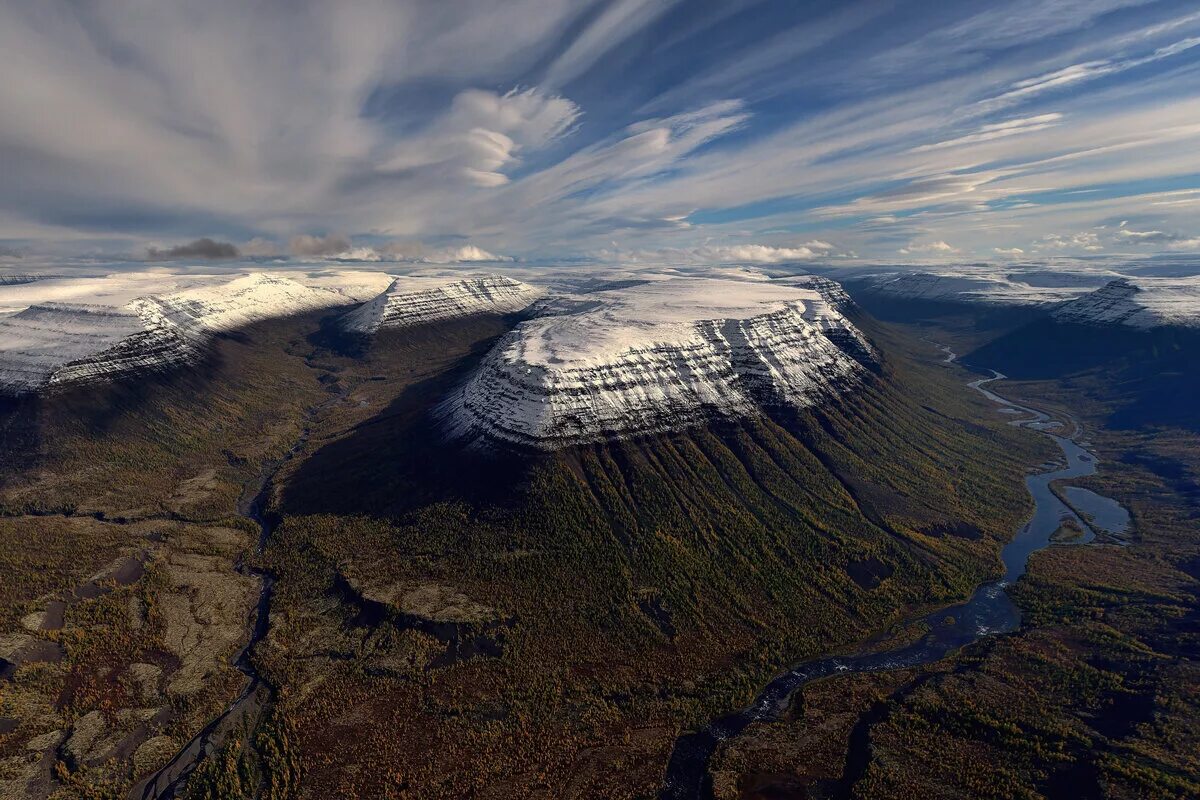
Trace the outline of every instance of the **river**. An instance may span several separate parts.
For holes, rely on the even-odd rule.
[[[226,707],[220,715],[211,721],[179,750],[163,768],[136,784],[127,795],[128,800],[164,800],[175,797],[184,786],[187,778],[203,760],[223,746],[231,731],[254,728],[263,710],[274,699],[274,689],[256,669],[252,656],[256,646],[269,633],[269,616],[274,587],[274,575],[247,564],[238,564],[239,570],[256,576],[260,581],[260,591],[250,623],[250,633],[247,643],[234,659],[233,664],[247,678],[243,689]],[[264,463],[256,479],[247,484],[238,503],[238,513],[256,524],[259,530],[255,551],[256,556],[262,555],[279,520],[278,515],[268,509],[276,475],[282,467],[301,453],[307,445],[314,421],[321,412],[342,401],[348,396],[349,387],[343,386],[325,401],[309,408],[305,413],[301,433],[283,457]],[[308,365],[325,375],[335,375],[324,367]]]
[[[1006,377],[993,369],[993,377],[974,380],[967,385],[998,405],[998,411],[1016,416],[1009,424],[1036,430],[1051,438],[1060,448],[1067,464],[1026,477],[1025,483],[1036,505],[1032,517],[1002,549],[1003,577],[980,585],[968,601],[937,609],[919,618],[930,631],[920,640],[889,651],[819,658],[799,665],[769,682],[752,705],[715,720],[702,730],[685,734],[676,739],[660,800],[700,800],[713,797],[709,761],[720,743],[741,734],[751,723],[776,719],[786,708],[792,694],[808,682],[840,673],[863,673],[913,667],[936,662],[958,649],[986,637],[1015,631],[1020,626],[1021,614],[1005,589],[1025,573],[1030,554],[1047,547],[1065,519],[1073,520],[1084,533],[1071,544],[1084,544],[1097,538],[1091,526],[1049,488],[1053,481],[1089,476],[1096,472],[1096,458],[1074,440],[1081,434],[1078,424],[1071,418],[1069,433],[1048,414],[1031,406],[1014,403],[990,390],[987,385]],[[957,357],[948,346],[937,345],[946,355],[943,363],[951,363]],[[1107,504],[1116,504],[1111,499],[1092,495]]]

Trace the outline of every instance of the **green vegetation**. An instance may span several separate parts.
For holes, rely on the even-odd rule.
[[[488,318],[377,342],[366,352],[348,356],[311,335],[316,319],[297,317],[222,340],[208,370],[13,409],[15,430],[38,441],[31,451],[10,444],[0,456],[8,528],[47,537],[37,576],[23,570],[22,533],[0,543],[21,578],[4,607],[9,628],[122,556],[145,554],[146,574],[97,598],[70,603],[59,639],[67,646],[62,662],[24,665],[1,702],[21,725],[0,738],[1,779],[41,792],[121,792],[159,767],[246,685],[228,662],[244,643],[257,582],[234,566],[253,561],[277,576],[269,634],[251,655],[275,699],[225,739],[188,784],[193,796],[296,795],[395,797],[529,796],[630,797],[654,794],[678,730],[745,703],[770,675],[796,660],[854,644],[930,605],[949,603],[999,571],[996,553],[1027,510],[1022,469],[1051,455],[1047,443],[987,417],[987,403],[964,389],[959,375],[904,355],[913,344],[884,326],[871,331],[889,355],[888,372],[862,392],[825,409],[721,425],[533,459],[491,458],[447,448],[429,414],[432,405],[508,324]],[[99,730],[79,761],[43,773],[16,766],[29,741]],[[280,522],[262,558],[254,556],[255,525],[241,518],[265,479],[270,511]],[[71,525],[87,533],[74,546]],[[34,452],[34,469],[18,468]]]
[[[329,463],[352,464],[351,453],[371,454],[353,468],[371,484],[352,500],[367,510],[377,496],[382,510],[375,515],[287,514],[268,550],[266,564],[278,577],[269,645],[259,652],[263,669],[286,692],[279,702],[296,721],[306,789],[322,795],[460,797],[484,790],[519,796],[645,796],[658,786],[675,731],[745,703],[771,674],[797,660],[860,640],[917,608],[960,598],[997,570],[995,554],[1029,507],[1020,481],[1024,464],[1048,457],[1043,442],[1003,426],[968,422],[984,416],[957,377],[897,358],[893,374],[859,397],[790,419],[761,419],[563,453],[498,477],[506,489],[498,493],[481,465],[448,497],[439,459],[470,465],[470,454],[441,455],[444,443],[419,435],[428,418],[396,412],[361,438],[315,452],[297,473],[330,474]],[[499,627],[464,621],[448,632],[393,607],[375,608],[344,588],[349,579],[399,595],[412,586],[445,585],[494,611]],[[500,641],[501,654],[451,662],[452,642],[482,636]],[[341,509],[343,489],[326,498],[312,479],[295,507]],[[646,608],[648,597],[669,617],[669,629]],[[391,773],[365,767],[376,763],[394,765]],[[426,485],[436,475],[441,492]]]
[[[1025,617],[1019,633],[977,643],[944,662],[917,670],[830,679],[805,688],[792,717],[754,729],[719,752],[713,767],[721,799],[780,785],[816,797],[1175,798],[1200,796],[1200,616],[1200,530],[1196,525],[1200,492],[1200,438],[1186,430],[1166,428],[1127,430],[1105,428],[1113,408],[1095,375],[1078,375],[1063,381],[1006,383],[1004,393],[1046,408],[1068,408],[1085,422],[1085,435],[1102,462],[1097,476],[1073,482],[1120,501],[1133,515],[1135,529],[1132,544],[1053,547],[1035,554],[1013,594]]]

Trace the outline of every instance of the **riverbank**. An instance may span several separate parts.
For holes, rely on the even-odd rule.
[[[985,637],[1016,630],[1022,617],[1005,589],[1022,576],[1031,554],[1048,546],[1066,518],[1085,530],[1081,543],[1093,541],[1096,535],[1050,488],[1051,482],[1091,475],[1096,472],[1096,458],[1068,436],[1056,434],[1050,414],[1030,406],[1014,403],[985,387],[1005,376],[995,372],[993,377],[977,379],[966,384],[996,404],[998,413],[1017,411],[1030,416],[1011,420],[1010,424],[1038,431],[1054,440],[1066,458],[1066,466],[1026,477],[1026,486],[1034,500],[1034,514],[1000,553],[1005,569],[1003,578],[981,585],[967,602],[932,611],[919,621],[930,630],[921,640],[890,650],[809,661],[776,678],[762,690],[753,705],[714,721],[704,730],[684,735],[675,744],[661,796],[663,800],[695,799],[712,797],[712,779],[707,766],[717,748],[755,723],[776,719],[786,708],[792,695],[806,684],[832,675],[905,669],[933,663],[952,652]],[[945,364],[956,361],[956,353],[943,346]],[[1072,436],[1080,430],[1076,424]]]

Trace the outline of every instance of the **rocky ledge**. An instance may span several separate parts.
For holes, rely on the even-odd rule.
[[[484,313],[507,314],[524,310],[543,293],[538,288],[500,275],[491,274],[461,279],[441,277],[407,276],[396,278],[386,291],[341,318],[340,323],[343,329],[351,333],[370,335],[382,329],[401,329]]]

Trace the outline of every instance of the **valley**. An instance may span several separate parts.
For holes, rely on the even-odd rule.
[[[1200,11],[1195,0],[742,0],[546,0],[175,2],[41,0],[0,5],[0,800],[1187,800],[1200,797],[1200,76]]]
[[[531,454],[501,452],[450,442],[439,433],[437,403],[462,383],[517,319],[483,314],[349,342],[335,329],[336,311],[255,323],[216,342],[203,367],[155,373],[143,381],[11,401],[6,431],[10,455],[37,453],[34,470],[7,471],[4,497],[10,520],[33,532],[59,518],[115,527],[118,553],[135,525],[166,536],[146,558],[148,576],[179,557],[171,530],[218,524],[239,533],[238,551],[208,563],[242,587],[226,618],[241,619],[205,704],[142,705],[100,691],[90,703],[53,701],[56,684],[75,675],[110,676],[145,660],[170,628],[152,613],[136,639],[105,656],[18,667],[4,693],[9,765],[46,724],[71,732],[95,708],[117,746],[89,767],[56,766],[61,750],[50,737],[37,762],[47,771],[8,773],[48,797],[63,780],[80,792],[155,795],[148,779],[180,752],[206,751],[186,787],[195,797],[291,790],[302,780],[306,792],[447,797],[488,790],[493,796],[614,796],[657,792],[676,733],[746,701],[779,666],[860,640],[920,609],[962,598],[998,570],[995,553],[1022,513],[1021,465],[1046,459],[1038,443],[1001,422],[979,424],[986,404],[906,354],[910,344],[861,318],[884,355],[880,372],[861,370],[860,387],[839,402],[736,419],[720,416],[676,430]],[[120,708],[151,709],[176,721],[126,733],[115,721]],[[45,579],[13,597],[15,615],[64,589]],[[142,592],[152,610],[168,596],[143,578],[111,595]],[[254,610],[255,573],[270,576],[269,614]],[[248,516],[268,521],[261,555]],[[153,741],[162,761],[125,756]],[[57,720],[29,717],[35,697]],[[217,718],[227,721],[220,736],[200,733]],[[169,786],[190,755],[163,774]],[[261,511],[246,504],[263,487]],[[613,784],[613,764],[630,766]]]
[[[4,545],[19,578],[4,600],[6,677],[0,687],[0,774],[13,796],[82,796],[753,797],[788,791],[835,797],[930,791],[929,779],[978,793],[968,769],[949,779],[900,745],[925,702],[955,703],[964,683],[1040,674],[1023,649],[1078,636],[1077,591],[1065,586],[1073,563],[1158,584],[1195,544],[1168,515],[1163,541],[1147,531],[1146,507],[1119,481],[1158,480],[1169,495],[1188,485],[1186,440],[1173,455],[1113,450],[1130,435],[1105,427],[1101,386],[1081,395],[1071,381],[974,379],[953,354],[979,352],[1035,321],[1000,317],[988,328],[872,319],[828,281],[787,279],[768,287],[704,279],[597,288],[550,297],[492,276],[478,283],[388,285],[372,329],[350,324],[368,305],[286,313],[218,334],[192,360],[120,379],[4,401]],[[1147,671],[1111,638],[1054,644],[1110,681],[1155,681],[1156,691],[1183,692],[1178,675]],[[1088,774],[1187,786],[1168,754],[1133,759],[1111,742]],[[1026,756],[995,796],[1051,785],[1080,754]],[[1090,704],[1120,701],[1112,689],[1079,701],[1072,683],[1037,707],[1068,729]],[[987,723],[920,734],[952,752],[991,741]],[[1009,732],[1038,722],[1009,698],[1001,715]],[[22,540],[61,541],[32,563]],[[1146,603],[1182,602],[1176,578]],[[1122,636],[1144,636],[1137,616],[1114,622]],[[1153,506],[1157,515],[1187,508],[1187,497]],[[884,747],[901,748],[902,760],[879,760]],[[91,574],[100,595],[75,589]],[[1143,552],[1163,566],[1146,574]]]

